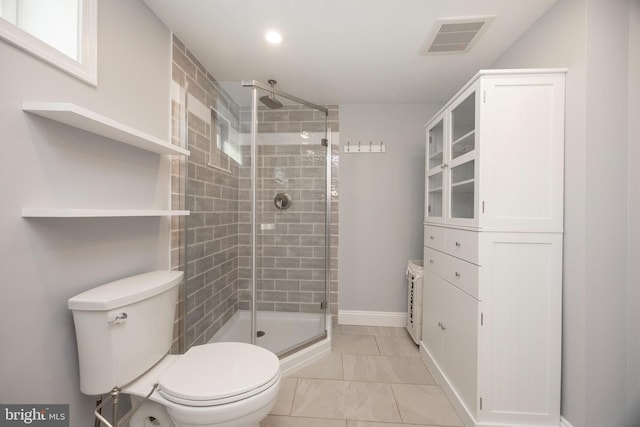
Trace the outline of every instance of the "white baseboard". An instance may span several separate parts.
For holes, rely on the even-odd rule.
[[[572,424],[563,417],[561,417],[560,420],[560,427],[573,427]]]
[[[404,327],[406,324],[406,313],[402,312],[392,312],[362,311],[339,310],[338,315],[338,323],[341,325],[376,326],[391,327]]]

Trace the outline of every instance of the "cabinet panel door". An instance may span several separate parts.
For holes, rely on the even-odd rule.
[[[451,383],[471,413],[475,416],[478,402],[477,395],[477,380],[478,370],[477,365],[478,347],[479,304],[475,299],[448,283],[443,282],[442,295],[442,304],[446,309],[444,354],[445,360],[445,372]]]
[[[488,263],[482,267],[482,282],[487,285],[484,290],[484,325],[481,329],[481,383],[480,392],[484,402],[481,420],[510,424],[516,422],[537,425],[550,425],[558,421],[560,392],[561,304],[562,282],[562,238],[560,234],[526,233],[491,233],[482,244]]]
[[[424,344],[431,356],[442,369],[443,357],[443,331],[441,327],[443,320],[443,310],[442,291],[444,281],[435,273],[425,267],[423,278],[423,303],[422,326],[422,339]]]
[[[533,77],[485,78],[482,83],[483,101],[481,105],[480,133],[482,142],[480,158],[481,162],[481,200],[485,202],[480,226],[500,229],[550,231],[562,231],[563,207],[564,127],[564,77],[552,75]]]

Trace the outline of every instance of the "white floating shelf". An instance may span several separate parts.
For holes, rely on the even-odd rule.
[[[30,113],[102,136],[145,150],[161,154],[183,155],[188,156],[189,151],[111,119],[71,103],[53,102],[23,102],[23,111]]]
[[[191,213],[187,210],[165,210],[123,209],[61,209],[39,208],[22,208],[22,218],[95,218],[118,217],[152,217],[175,216],[185,216]]]

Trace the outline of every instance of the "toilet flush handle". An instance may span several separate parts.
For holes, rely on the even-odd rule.
[[[122,312],[124,313],[119,313],[115,318],[107,322],[109,325],[116,324],[120,323],[126,320],[128,316],[127,317],[127,313],[126,313]]]

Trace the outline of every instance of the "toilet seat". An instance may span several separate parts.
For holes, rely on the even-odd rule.
[[[189,406],[213,406],[222,405],[245,399],[260,393],[277,383],[280,378],[280,365],[278,357],[266,349],[251,344],[232,342],[226,342],[194,346],[176,360],[159,378],[159,394],[167,400],[179,404]]]

